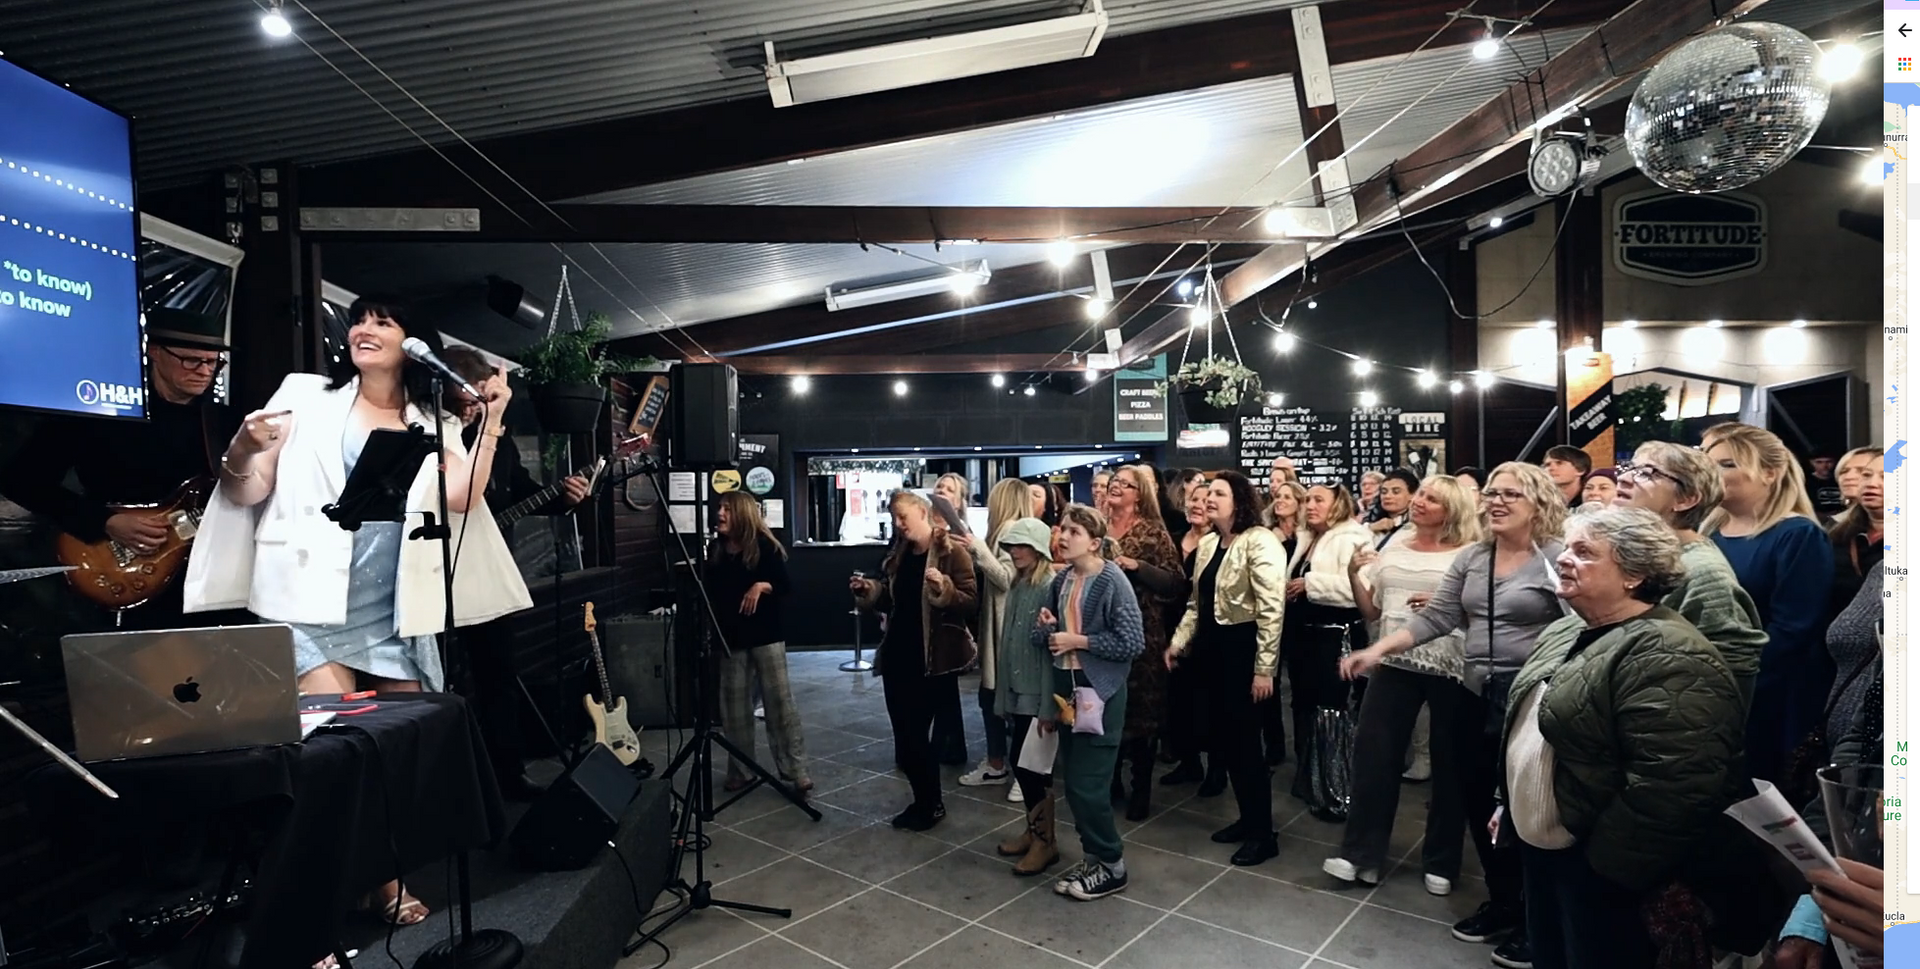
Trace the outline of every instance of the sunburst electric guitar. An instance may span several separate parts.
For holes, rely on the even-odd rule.
[[[590,695],[584,698],[584,706],[594,726],[594,738],[596,742],[607,747],[623,765],[631,766],[640,756],[638,735],[627,720],[627,705],[624,698],[615,698],[612,693],[597,632],[593,603],[585,603],[584,627],[589,639],[603,704]]]
[[[201,517],[215,482],[202,476],[185,482],[167,502],[157,505],[109,507],[113,513],[132,512],[160,518],[167,528],[167,538],[152,550],[140,551],[109,538],[89,543],[69,534],[60,534],[56,541],[56,559],[63,565],[75,567],[68,575],[69,581],[82,596],[107,609],[120,610],[140,605],[160,593],[174,578],[185,563]]]

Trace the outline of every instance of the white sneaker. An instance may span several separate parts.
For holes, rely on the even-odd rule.
[[[1008,803],[1024,803],[1023,795],[1018,781],[1009,784],[1007,799]]]
[[[1359,870],[1348,860],[1338,857],[1326,859],[1323,863],[1323,871],[1339,880],[1349,883],[1357,882],[1370,886],[1378,885],[1380,881],[1380,873],[1375,869]]]
[[[996,770],[987,762],[983,761],[971,771],[960,776],[958,782],[963,786],[978,787],[1004,783],[1010,778],[1011,774],[1010,770],[1004,767]]]
[[[1402,779],[1411,782],[1425,782],[1431,778],[1431,765],[1428,759],[1417,759],[1402,773]]]
[[[1076,863],[1061,873],[1053,885],[1053,890],[1057,895],[1065,896],[1069,894],[1071,886],[1085,874],[1090,866],[1090,862],[1083,860]]]
[[[1423,878],[1426,891],[1430,894],[1436,896],[1447,896],[1452,892],[1453,888],[1452,882],[1448,879],[1431,874],[1425,874]]]

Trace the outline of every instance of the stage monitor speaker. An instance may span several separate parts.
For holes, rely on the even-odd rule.
[[[640,788],[640,781],[604,745],[592,744],[584,757],[564,774],[530,807],[509,837],[516,862],[525,868],[540,871],[569,871],[584,868],[613,837],[621,819]]]
[[[709,470],[733,467],[737,460],[739,435],[738,386],[737,372],[730,365],[681,363],[671,367],[668,405],[671,413],[668,440],[669,466],[676,470]]]
[[[695,710],[681,698],[691,696],[691,670],[677,663],[669,636],[672,623],[667,619],[648,616],[631,616],[602,621],[601,626],[608,677],[615,696],[626,699],[629,723],[636,728],[650,727],[691,726]]]

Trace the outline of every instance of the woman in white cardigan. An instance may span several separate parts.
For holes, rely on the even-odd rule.
[[[1350,686],[1338,674],[1343,647],[1349,635],[1364,635],[1348,575],[1348,566],[1356,552],[1372,545],[1372,533],[1357,518],[1354,498],[1342,485],[1310,487],[1304,505],[1305,526],[1291,561],[1286,592],[1288,599],[1282,645],[1292,692],[1292,713],[1297,770],[1291,793],[1307,802],[1316,817],[1333,822],[1344,822],[1346,805],[1323,798],[1313,785],[1310,753],[1316,745],[1315,727],[1319,710],[1347,710]]]
[[[400,345],[410,335],[438,343],[430,327],[411,325],[393,302],[363,299],[351,306],[347,351],[334,362],[332,375],[290,374],[263,410],[249,414],[222,459],[220,481],[202,521],[183,590],[187,612],[244,607],[266,620],[293,626],[300,691],[325,695],[363,689],[402,692],[441,688],[442,667],[433,636],[443,630],[445,609],[438,542],[407,540],[407,533],[440,508],[433,458],[424,458],[406,498],[406,522],[369,522],[351,533],[327,517],[372,431],[433,425],[428,378],[422,366],[407,359]],[[471,461],[454,416],[440,425],[447,470],[447,503],[456,544],[456,623],[465,626],[529,607],[527,591],[482,498],[509,391],[498,373],[479,389],[491,403]],[[425,920],[426,908],[390,883],[385,893],[385,918],[403,926]]]
[[[1031,501],[1027,484],[1019,478],[1003,478],[989,491],[987,537],[973,534],[966,537],[973,560],[981,574],[979,628],[977,638],[981,684],[977,697],[985,731],[987,758],[958,780],[963,786],[986,786],[1009,783],[1013,775],[1007,762],[1010,741],[1007,722],[995,713],[998,643],[1009,590],[1016,571],[1009,554],[999,547],[1003,531],[1013,522],[1029,516]],[[1021,802],[1018,784],[1010,784],[1008,801]]]

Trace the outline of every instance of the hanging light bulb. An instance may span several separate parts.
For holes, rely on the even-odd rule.
[[[1209,309],[1203,305],[1195,305],[1189,312],[1189,322],[1194,327],[1201,327],[1207,325],[1212,318]]]
[[[1353,362],[1352,369],[1354,374],[1360,376],[1365,376],[1371,373],[1373,368],[1373,364],[1371,360],[1364,358],[1359,358]]]
[[[1369,390],[1361,392],[1359,396],[1359,403],[1362,408],[1373,408],[1378,406],[1379,402],[1379,398],[1377,393]]]
[[[1305,307],[1310,310],[1317,309],[1317,300],[1313,299],[1309,299]]]
[[[1463,382],[1459,380],[1452,380],[1448,382],[1448,389],[1450,394],[1458,394],[1462,392],[1464,388]]]
[[[790,387],[793,393],[797,395],[804,395],[809,391],[811,382],[809,377],[805,375],[796,375],[790,379]]]
[[[1297,343],[1296,337],[1288,331],[1283,330],[1276,333],[1273,340],[1273,346],[1276,351],[1282,353],[1287,353],[1293,350]]]
[[[902,380],[896,380],[893,385],[893,392],[896,396],[905,397],[908,393],[909,387],[906,381]]]
[[[1085,311],[1089,320],[1098,321],[1105,316],[1109,308],[1108,302],[1103,299],[1095,298],[1086,301]]]
[[[1185,299],[1192,295],[1194,287],[1194,283],[1188,279],[1181,279],[1176,286],[1176,291],[1180,299]]]
[[[1023,395],[1031,397],[1036,395],[1036,387],[1029,385],[1023,389]]]
[[[1280,407],[1284,402],[1284,394],[1277,392],[1267,394],[1267,405],[1270,407]]]
[[[269,36],[277,39],[292,35],[292,26],[283,13],[282,5],[275,1],[261,18],[260,23],[262,29]]]
[[[1499,48],[1499,42],[1493,35],[1490,25],[1488,31],[1472,46],[1471,50],[1474,57],[1479,60],[1490,60],[1498,54]]]
[[[990,383],[996,389],[1004,387],[1006,379],[1002,374],[996,373],[990,376]]]
[[[1488,371],[1473,371],[1474,382],[1477,388],[1482,389],[1490,388],[1494,383],[1494,375]]]
[[[1429,371],[1423,369],[1416,372],[1416,380],[1417,386],[1424,389],[1433,387],[1438,381],[1437,377]]]
[[[1063,239],[1051,243],[1046,250],[1048,259],[1055,267],[1064,268],[1071,263],[1076,253],[1073,243]]]

